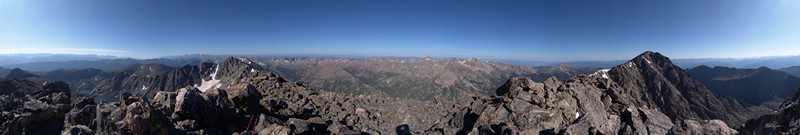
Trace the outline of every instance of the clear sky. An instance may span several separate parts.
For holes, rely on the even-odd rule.
[[[627,59],[645,50],[659,51],[669,56],[679,58],[708,57],[746,57],[800,54],[800,0],[519,0],[399,0],[289,0],[285,1],[249,0],[222,1],[218,0],[0,0],[0,53],[89,53],[144,58],[184,54],[339,54],[389,56],[448,56],[502,58],[533,60],[604,60]]]

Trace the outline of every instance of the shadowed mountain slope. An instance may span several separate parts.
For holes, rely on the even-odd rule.
[[[756,69],[742,69],[723,67],[716,67],[700,66],[687,71],[691,73],[693,78],[701,82],[711,90],[716,93],[733,97],[747,103],[758,105],[771,100],[788,98],[795,93],[796,89],[800,87],[800,78],[788,74],[784,72],[774,70],[764,67]]]

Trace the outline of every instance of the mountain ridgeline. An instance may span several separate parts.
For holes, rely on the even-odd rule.
[[[775,100],[781,101],[788,98],[796,92],[797,88],[800,88],[800,79],[794,76],[781,71],[772,70],[766,67],[762,67],[757,69],[741,69],[716,66],[718,67],[699,66],[688,70],[693,78],[701,82],[711,90],[717,93],[730,96],[750,104],[756,104],[756,105]]]

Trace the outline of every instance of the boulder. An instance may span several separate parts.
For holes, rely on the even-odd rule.
[[[728,127],[726,123],[720,120],[706,120],[702,121],[688,120],[684,120],[680,127],[680,129],[672,130],[671,131],[674,135],[676,131],[680,131],[676,133],[687,134],[705,134],[724,135],[728,135],[739,134],[737,131],[729,127]]]
[[[96,133],[88,127],[84,125],[73,125],[75,126],[70,126],[66,128],[65,129],[61,134],[64,135],[93,135]]]
[[[70,104],[71,102],[70,95],[67,95],[70,93],[60,92],[58,93],[56,93],[52,94],[52,103],[63,104]]]
[[[121,105],[125,106],[129,105],[134,102],[137,101],[135,97],[129,92],[124,92],[120,94],[119,97],[120,98],[119,101]]]
[[[155,95],[152,101],[153,101],[153,106],[157,108],[159,108],[165,111],[165,114],[171,114],[173,113],[175,109],[177,93],[176,92],[158,91]]]
[[[21,119],[21,123],[23,127],[26,127],[31,124],[44,122],[56,116],[55,109],[50,105],[40,101],[36,100],[31,100],[24,103],[24,107]]]
[[[269,127],[271,125],[284,125],[284,122],[276,118],[268,116],[264,114],[260,114],[256,120],[254,122],[258,123],[254,125],[253,129],[256,129],[253,131],[260,131],[265,128]]]
[[[529,78],[525,78],[519,77],[517,78],[512,78],[510,79],[503,85],[496,90],[496,95],[501,96],[507,95],[507,93],[519,91],[529,91],[531,88],[529,86],[533,85],[535,82]],[[513,98],[513,94],[512,97],[510,98]]]
[[[43,90],[46,94],[58,93],[62,92],[66,94],[66,95],[70,95],[71,93],[70,89],[68,84],[62,81],[48,81],[44,83]]]
[[[94,101],[94,97],[78,97],[76,102],[73,104],[73,108],[77,108],[79,109],[83,108],[88,105],[95,105]]]
[[[81,108],[75,108],[65,115],[66,119],[65,122],[65,126],[83,125],[88,126],[92,126],[96,116],[96,107],[93,105],[88,105]]]
[[[350,129],[348,126],[336,123],[334,124],[329,125],[327,129],[331,135],[360,135],[361,133],[362,132],[355,131]]]
[[[228,98],[232,101],[236,108],[238,108],[246,112],[250,112],[251,113],[256,111],[259,107],[259,102],[262,98],[261,94],[254,86],[247,84],[241,84],[235,85],[229,88],[225,89]]]
[[[271,124],[269,125],[258,132],[259,135],[287,135],[291,133],[291,129],[287,128],[287,127],[276,124]]]

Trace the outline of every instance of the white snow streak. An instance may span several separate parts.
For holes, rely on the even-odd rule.
[[[215,68],[215,69],[214,73],[210,74],[211,78],[211,80],[205,81],[207,80],[203,80],[200,86],[194,86],[197,87],[200,91],[204,92],[213,87],[214,87],[214,89],[218,88],[222,85],[218,83],[221,81],[215,78],[217,74],[219,69],[219,65],[218,64]]]
[[[625,64],[630,68],[632,68],[632,67],[637,65],[635,64],[637,63],[629,62]]]
[[[603,69],[599,70],[589,76],[601,75],[602,78],[608,79],[609,77],[608,78],[608,74],[607,72],[611,69]]]

